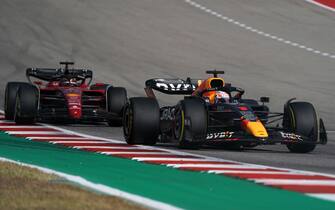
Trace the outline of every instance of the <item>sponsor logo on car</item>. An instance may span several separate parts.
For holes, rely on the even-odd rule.
[[[156,83],[156,85],[157,87],[165,90],[178,91],[184,90],[185,91],[191,89],[195,89],[195,86],[191,84],[183,84],[181,83],[177,84],[167,83],[169,84],[163,83],[158,83],[160,82]]]
[[[163,120],[174,120],[175,118],[175,109],[174,107],[170,107],[162,110],[160,119]]]
[[[216,139],[225,138],[229,139],[227,138],[232,138],[232,137],[234,133],[235,132],[225,131],[224,132],[208,133],[206,138],[207,140]]]
[[[282,137],[283,138],[289,140],[294,140],[303,141],[303,138],[299,135],[293,133],[289,133],[281,132],[280,133]]]

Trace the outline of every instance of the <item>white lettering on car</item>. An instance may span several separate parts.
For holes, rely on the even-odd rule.
[[[299,135],[293,133],[289,133],[281,132],[280,133],[282,137],[282,138],[290,140],[296,140],[303,141],[303,138]]]
[[[156,83],[156,86],[159,88],[161,88],[165,90],[168,90],[168,85],[164,83]]]
[[[233,136],[234,132],[226,131],[222,132],[210,133],[208,133],[206,139],[209,140],[214,139],[227,138],[231,138]]]
[[[184,90],[185,91],[191,89],[189,88],[195,89],[195,86],[191,84],[187,84],[177,83],[179,84],[167,83],[169,84],[157,82],[156,85],[157,88],[160,88],[165,90],[178,91]]]

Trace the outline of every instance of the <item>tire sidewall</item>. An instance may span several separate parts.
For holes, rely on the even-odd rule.
[[[8,82],[6,86],[5,93],[4,107],[5,117],[6,120],[14,120],[15,113],[16,99],[18,90],[20,87],[20,85],[25,85],[28,83],[20,82]]]
[[[106,104],[107,108],[107,111],[118,115],[118,116],[122,116],[124,107],[126,105],[127,101],[127,92],[125,88],[119,87],[110,87],[106,89],[107,100]]]
[[[316,143],[318,139],[318,135],[319,131],[316,111],[312,104],[305,102],[291,102],[288,106],[284,115],[286,130],[293,133],[307,137],[309,137],[310,141],[314,142]],[[299,142],[300,143],[288,144],[287,147],[291,152],[302,153],[307,153],[313,151],[317,145],[314,144]]]
[[[17,92],[15,108],[15,112],[14,119],[16,123],[21,124],[31,124],[35,122],[36,122],[38,114],[38,99],[39,101],[38,93],[38,89],[34,86],[30,84],[24,84],[19,86],[19,88]]]
[[[160,115],[158,102],[154,99],[142,97],[136,97],[130,99],[128,104],[126,105],[123,118],[124,134],[127,144],[137,144],[152,145],[156,143],[158,136],[160,132]]]
[[[203,101],[200,99],[194,97],[190,98],[186,98],[177,105],[176,120],[179,120],[179,122],[176,121],[176,125],[181,127],[178,129],[174,128],[174,134],[179,143],[179,147],[190,148],[197,147],[204,143],[207,134],[208,116],[207,110]]]

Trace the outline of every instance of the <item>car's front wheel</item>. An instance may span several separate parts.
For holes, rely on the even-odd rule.
[[[108,124],[111,126],[122,126],[122,118],[124,106],[126,105],[127,101],[127,92],[125,88],[121,87],[109,87],[106,92],[107,104],[107,111],[113,115],[114,116],[109,119],[108,120]]]
[[[300,153],[306,153],[310,152],[314,150],[316,146],[313,142],[317,143],[316,142],[318,139],[318,134],[319,132],[317,115],[314,108],[312,104],[307,102],[290,102],[284,111],[284,117],[283,126],[290,132],[300,135],[308,137],[312,141],[312,144],[308,143],[298,142],[300,143],[292,143],[287,145],[287,147],[291,152]]]
[[[207,117],[208,114],[204,103],[201,99],[197,98],[186,98],[177,105],[175,117],[174,134],[175,138],[178,140],[180,148],[188,148],[192,149],[196,148],[202,144],[203,144],[206,139],[208,122]]]

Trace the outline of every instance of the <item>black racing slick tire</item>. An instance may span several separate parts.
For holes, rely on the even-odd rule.
[[[14,121],[18,124],[32,124],[36,122],[38,114],[38,108],[39,92],[37,88],[37,87],[27,83],[28,84],[21,84],[17,92],[16,100],[15,109]]]
[[[106,92],[107,104],[107,111],[113,115],[112,119],[108,119],[108,124],[111,126],[122,126],[122,119],[124,106],[126,105],[127,101],[127,92],[125,88],[121,87],[109,87]]]
[[[130,99],[126,106],[124,110],[123,121],[123,127],[124,135],[125,139],[128,144],[133,144],[154,145],[157,141],[160,130],[160,109],[157,100],[152,98],[140,97],[135,97]]]
[[[6,86],[5,93],[4,105],[5,119],[8,120],[14,120],[15,110],[16,100],[17,92],[21,84],[22,85],[27,84],[23,82],[8,82]]]
[[[312,104],[307,102],[290,102],[288,106],[284,112],[284,128],[293,133],[304,136],[308,137],[311,141],[316,143],[318,139],[318,126],[317,115],[314,108]],[[306,153],[310,152],[314,150],[317,144],[300,143],[292,144],[287,144],[287,148],[292,152],[299,153]]]
[[[208,115],[207,110],[204,103],[201,99],[197,98],[190,97],[183,100],[178,104],[175,116],[176,120],[174,128],[174,134],[179,143],[179,147],[189,149],[196,149],[205,142],[207,133],[208,119]]]

